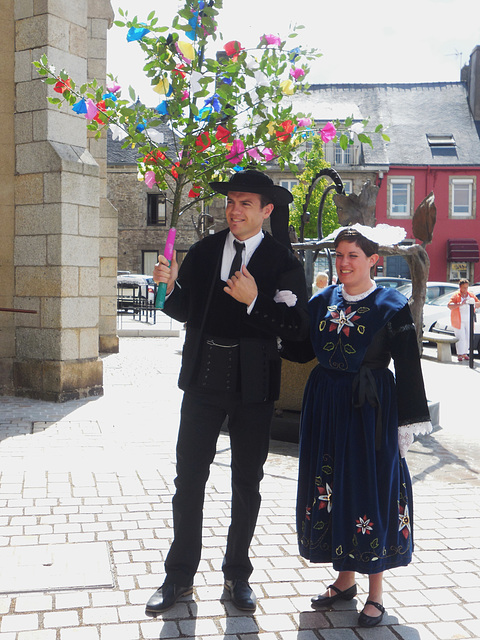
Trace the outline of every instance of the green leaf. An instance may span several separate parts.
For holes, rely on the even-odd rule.
[[[375,133],[379,133],[383,128],[383,125],[381,124],[379,124],[375,129]]]
[[[358,133],[358,140],[363,143],[370,144],[368,145],[373,146],[372,143],[371,139],[365,134],[364,133],[360,133],[359,135]]]
[[[113,24],[118,27],[125,27],[125,23],[123,21],[117,20],[113,22]]]
[[[155,11],[151,11],[147,17],[147,21],[151,21],[154,17],[155,15]]]
[[[129,95],[132,101],[135,102],[136,100],[136,94],[134,89],[130,86],[129,87],[128,92],[129,90]]]
[[[383,140],[388,142],[390,141],[390,137],[386,134],[382,134],[382,138]]]
[[[340,137],[339,141],[340,147],[344,150],[346,150],[348,148],[349,140],[348,136],[347,136],[344,134],[343,133]]]

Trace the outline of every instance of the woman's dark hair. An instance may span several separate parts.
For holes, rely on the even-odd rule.
[[[339,243],[343,241],[351,243],[356,243],[363,251],[367,257],[378,253],[379,249],[378,243],[372,241],[367,238],[354,229],[346,228],[339,232],[335,239],[334,244],[336,250]]]

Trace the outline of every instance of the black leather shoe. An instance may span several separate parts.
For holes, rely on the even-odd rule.
[[[371,628],[377,625],[382,621],[385,611],[385,609],[382,604],[375,602],[371,600],[367,600],[365,606],[371,605],[377,608],[380,612],[380,616],[368,616],[362,611],[359,616],[359,625],[363,627]]]
[[[338,600],[343,600],[347,601],[352,599],[356,596],[357,592],[357,586],[355,583],[353,586],[343,591],[339,590],[335,585],[331,585],[327,588],[335,592],[335,594],[331,596],[325,596],[319,595],[311,598],[311,606],[315,609],[330,605],[331,604]]]
[[[182,586],[171,583],[162,585],[150,598],[147,602],[145,612],[148,617],[156,617],[173,606],[181,596],[190,595],[193,591],[193,586]]]
[[[239,610],[246,611],[255,611],[256,607],[256,597],[248,582],[249,581],[237,579],[235,580],[225,580],[225,587],[230,593],[232,602]]]

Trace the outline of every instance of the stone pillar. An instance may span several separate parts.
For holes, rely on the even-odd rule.
[[[100,139],[95,139],[93,133],[88,131],[88,147],[92,155],[96,160],[100,169],[100,226],[99,237],[100,241],[99,302],[99,351],[105,353],[116,353],[119,349],[119,343],[116,324],[117,316],[117,272],[118,212],[107,198],[107,143],[106,130],[105,128]],[[95,79],[106,87],[107,32],[113,22],[114,14],[109,0],[88,0],[88,55],[87,76],[89,81]]]
[[[16,92],[15,134],[16,154],[14,269],[15,273],[15,306],[38,310],[37,315],[17,314],[16,319],[16,353],[14,365],[15,394],[57,401],[102,394],[102,363],[99,358],[100,230],[101,173],[97,162],[88,149],[85,117],[74,114],[70,107],[57,108],[46,101],[46,95],[55,95],[51,85],[43,84],[31,63],[45,53],[57,70],[65,68],[79,86],[87,79],[89,41],[89,0],[70,2],[56,0],[15,1],[15,70]],[[108,0],[97,0],[98,5],[109,5]]]
[[[13,13],[14,0],[0,0],[0,22],[2,37],[0,41],[0,56],[1,60],[0,71],[0,116],[2,124],[2,135],[0,141],[0,225],[1,231],[0,254],[0,308],[12,308],[14,295],[14,267],[13,263],[14,245],[14,177],[15,171],[14,120],[13,116],[15,99],[14,68],[14,39],[15,35]],[[15,353],[15,315],[10,312],[0,312],[0,395],[13,394],[12,370]]]

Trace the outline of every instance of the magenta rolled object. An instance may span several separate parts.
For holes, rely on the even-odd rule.
[[[164,257],[168,260],[170,265],[173,256],[174,246],[176,234],[176,229],[172,227],[169,231],[165,247],[164,253]],[[155,300],[155,309],[163,309],[166,295],[167,283],[159,283],[157,288],[157,292]]]

